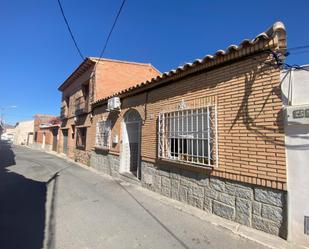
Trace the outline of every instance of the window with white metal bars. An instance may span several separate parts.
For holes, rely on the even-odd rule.
[[[110,145],[111,129],[111,121],[109,120],[105,120],[107,121],[101,121],[97,122],[96,129],[96,134],[95,147],[105,149],[110,149]]]
[[[217,146],[217,121],[216,106],[207,106],[201,108],[181,110],[169,112],[160,113],[159,118],[159,135],[158,154],[159,158],[173,160],[203,166],[217,166],[218,161],[217,156],[218,149]]]

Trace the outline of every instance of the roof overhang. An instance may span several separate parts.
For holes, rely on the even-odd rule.
[[[90,68],[95,65],[96,62],[90,58],[87,57],[74,71],[59,87],[58,89],[59,91],[63,91],[76,80]]]
[[[278,50],[284,55],[286,51],[286,32],[284,24],[281,22],[276,22],[266,31],[258,35],[252,40],[245,39],[238,45],[231,45],[225,50],[217,50],[215,54],[211,55],[207,55],[201,59],[196,59],[193,63],[188,63],[175,69],[156,77],[123,90],[112,95],[96,101],[92,105],[93,108],[106,103],[108,99],[117,96],[122,98],[134,95],[151,89],[170,82],[174,81],[192,74],[195,74],[203,70],[210,70],[216,67],[224,65],[231,62],[243,59],[247,57],[265,52],[271,50]]]

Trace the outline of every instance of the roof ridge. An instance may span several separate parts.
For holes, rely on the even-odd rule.
[[[232,52],[237,52],[243,48],[249,45],[253,46],[261,40],[269,40],[275,37],[276,33],[278,36],[278,47],[283,50],[287,49],[286,48],[286,30],[284,25],[281,21],[277,21],[269,28],[252,39],[245,39],[240,42],[238,46],[233,44],[229,46],[224,50],[220,49],[215,52],[214,54],[210,55],[208,54],[201,59],[197,59],[190,63],[187,63],[183,65],[171,70],[164,73],[159,76],[154,77],[148,80],[141,82],[138,84],[122,90],[109,96],[103,98],[93,103],[94,104],[98,104],[103,101],[111,97],[123,94],[134,90],[140,88],[147,86],[152,83],[159,82],[167,79],[181,72],[187,71],[192,68],[200,65],[205,64],[208,62],[213,62],[217,57],[222,56],[228,55]]]
[[[120,62],[118,63],[132,64],[144,66],[149,66],[153,67],[154,66],[150,63],[137,62],[131,61],[130,61],[115,59],[95,57],[86,57],[95,62],[97,62],[99,60],[100,62],[103,61]]]

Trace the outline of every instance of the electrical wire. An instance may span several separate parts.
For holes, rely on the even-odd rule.
[[[71,29],[68,21],[64,13],[63,7],[62,6],[60,0],[57,0],[62,16],[69,32],[75,46],[79,54],[83,61],[85,58],[82,53],[78,45]]]
[[[289,51],[292,50],[296,50],[309,48],[309,45],[302,45],[304,46],[299,46],[286,49]]]
[[[122,10],[124,5],[126,1],[127,0],[123,0],[121,5],[114,20],[113,24],[106,39],[102,50],[99,56],[99,58],[96,64],[95,63],[94,71],[95,73],[96,66],[100,61],[103,55],[104,54],[107,47],[107,46],[112,34],[117,22]]]

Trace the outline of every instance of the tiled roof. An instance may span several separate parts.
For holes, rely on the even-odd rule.
[[[236,58],[239,58],[246,55],[263,50],[265,47],[255,46],[264,41],[266,42],[272,40],[277,35],[278,39],[277,43],[279,44],[280,48],[285,49],[286,37],[285,25],[281,22],[276,22],[266,31],[258,35],[252,40],[246,39],[242,41],[239,45],[231,45],[225,50],[218,50],[212,55],[207,55],[201,59],[197,59],[191,63],[187,63],[181,66],[176,69],[166,72],[161,75],[146,81],[140,83],[136,85],[122,90],[114,94],[103,99],[101,99],[93,103],[93,106],[95,106],[105,102],[108,99],[115,96],[121,96],[133,94],[140,89],[157,85],[161,83],[165,83],[173,79],[179,75],[185,73],[195,72],[201,67],[209,65],[211,67]],[[248,50],[243,53],[239,53],[239,56],[234,54],[238,52],[242,52],[242,50]]]

